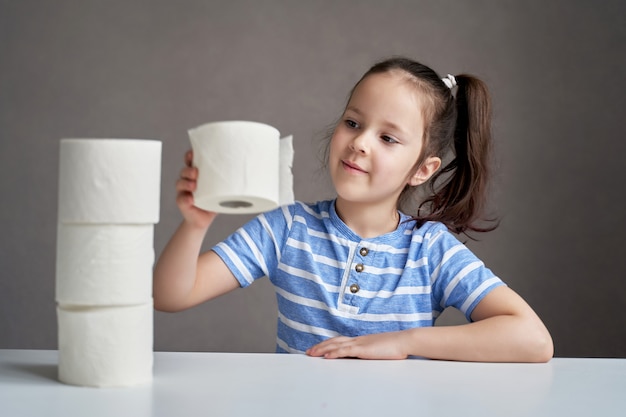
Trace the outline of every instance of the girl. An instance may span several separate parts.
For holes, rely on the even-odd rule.
[[[552,340],[545,326],[525,301],[501,281],[451,233],[492,230],[479,225],[487,181],[490,140],[490,103],[485,85],[473,76],[463,75],[441,79],[431,68],[405,58],[395,58],[375,64],[353,88],[346,108],[329,141],[328,167],[337,195],[335,200],[308,204],[299,202],[259,215],[211,250],[199,255],[202,241],[217,213],[202,211],[192,204],[198,169],[191,167],[192,153],[186,154],[186,164],[177,183],[177,203],[184,220],[164,250],[155,266],[154,287],[155,308],[164,311],[180,311],[251,283],[256,279],[267,275],[275,286],[278,304],[277,351],[301,353],[324,358],[354,357],[376,359],[399,359],[415,356],[438,359],[471,361],[546,362],[553,356]],[[425,184],[430,192],[414,217],[399,211],[400,201],[406,201],[410,193]],[[470,323],[457,326],[433,327],[436,317],[449,305],[463,311]]]

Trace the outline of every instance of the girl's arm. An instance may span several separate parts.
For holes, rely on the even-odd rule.
[[[307,353],[312,356],[323,356],[327,358],[354,357],[373,359],[403,359],[409,356],[418,356],[434,359],[489,362],[547,362],[553,357],[553,344],[550,334],[540,319],[526,302],[510,288],[502,286],[496,288],[483,298],[472,313],[472,323],[455,326],[444,326],[417,328],[397,332],[383,333],[352,338],[340,337],[327,340],[311,348]]]
[[[177,193],[177,204],[183,216],[183,221],[166,246],[155,266],[153,282],[153,292],[155,309],[170,312],[183,310],[220,295],[239,287],[239,283],[221,259],[211,250],[200,255],[201,246],[206,233],[217,214],[199,209],[193,205],[193,197],[192,193],[196,187],[196,181],[198,173],[196,168],[191,167],[192,153],[187,151],[185,158],[186,167],[181,171],[181,176],[176,185]]]
[[[200,247],[205,234],[203,230],[197,229],[183,221],[165,248],[156,265],[154,272],[153,289],[154,305],[157,310],[170,312],[181,311],[238,288],[239,284],[225,264],[212,250],[199,255]]]

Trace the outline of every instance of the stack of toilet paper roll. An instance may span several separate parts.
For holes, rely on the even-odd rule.
[[[74,385],[103,387],[136,385],[152,380],[153,352],[153,324],[152,269],[155,261],[153,238],[154,225],[159,221],[161,154],[161,142],[153,140],[113,139],[61,139],[60,146],[58,224],[56,270],[56,290],[60,381]]]

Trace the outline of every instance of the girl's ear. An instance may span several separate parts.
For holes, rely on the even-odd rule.
[[[429,157],[418,167],[413,175],[409,179],[408,184],[411,186],[416,186],[424,183],[440,168],[441,164],[441,159],[437,157]]]

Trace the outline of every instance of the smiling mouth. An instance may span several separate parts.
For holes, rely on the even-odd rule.
[[[344,161],[341,161],[344,168],[346,170],[349,172],[360,173],[364,173],[364,174],[368,173],[359,167],[359,166],[348,161],[342,160]]]

